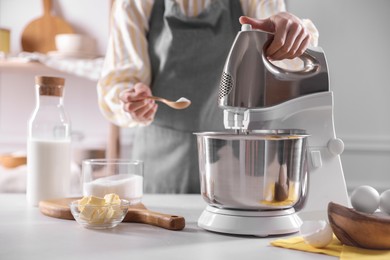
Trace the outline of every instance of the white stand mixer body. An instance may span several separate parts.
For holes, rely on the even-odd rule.
[[[305,130],[309,136],[307,146],[308,186],[308,192],[305,205],[300,211],[325,211],[329,202],[335,202],[344,205],[349,206],[349,201],[340,156],[344,149],[343,142],[336,137],[334,124],[333,107],[333,92],[322,92],[299,97],[272,107],[259,109],[250,109],[244,112],[243,125],[243,129],[251,130],[258,129],[301,129]],[[229,118],[226,113],[225,119]],[[227,119],[224,124],[228,125]]]
[[[224,109],[224,121],[225,129],[236,130],[237,136],[254,133],[258,130],[290,130],[297,129],[304,130],[307,135],[306,154],[307,173],[302,171],[302,175],[308,176],[303,182],[299,201],[287,208],[272,211],[262,210],[255,211],[219,209],[210,205],[205,209],[198,221],[198,225],[208,230],[225,233],[262,236],[291,233],[299,230],[301,223],[298,213],[317,211],[326,212],[329,202],[333,202],[344,205],[349,206],[349,201],[340,156],[344,148],[343,142],[336,137],[334,125],[333,108],[333,93],[329,91],[329,80],[326,59],[321,47],[308,49],[299,57],[304,65],[300,70],[287,70],[279,67],[268,60],[263,51],[269,39],[269,34],[259,30],[252,30],[251,25],[243,25],[242,29],[237,35],[226,61],[221,78],[218,104],[220,108]]]

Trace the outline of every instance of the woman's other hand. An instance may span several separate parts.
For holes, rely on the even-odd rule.
[[[273,39],[271,43],[266,50],[266,54],[269,59],[273,60],[292,59],[301,55],[302,55],[309,45],[311,36],[299,18],[288,12],[282,12],[265,19],[255,19],[244,16],[240,17],[240,24],[251,24],[253,29],[258,29],[269,32],[274,34]]]
[[[122,91],[120,95],[120,99],[123,103],[123,107],[124,111],[128,112],[135,121],[146,125],[151,123],[154,119],[158,106],[153,100],[149,99],[145,99],[144,97],[151,96],[152,94],[150,87],[142,83],[136,83],[132,89],[128,90]]]

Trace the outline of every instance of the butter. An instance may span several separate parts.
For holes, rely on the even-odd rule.
[[[85,205],[88,203],[89,199],[89,197],[84,197],[79,201],[79,204],[78,208],[80,212],[84,210]]]
[[[105,203],[109,204],[113,204],[120,205],[121,202],[119,196],[117,194],[111,193],[112,194],[106,194],[105,197],[104,195]]]
[[[90,196],[90,198],[88,202],[89,205],[100,206],[104,206],[106,203],[105,199],[103,198],[96,197],[94,196]]]
[[[91,224],[98,224],[107,223],[111,221],[112,219],[117,217],[121,215],[122,211],[120,207],[121,201],[117,194],[111,193],[112,194],[107,194],[102,198],[94,196],[84,196],[80,201],[79,199],[79,204],[80,218],[87,221]]]
[[[81,215],[83,219],[89,220],[93,219],[95,214],[96,214],[96,208],[87,206],[85,206],[82,211],[81,210],[80,217]]]
[[[106,218],[110,219],[114,217],[115,215],[116,217],[115,211],[112,207],[108,209],[107,208],[106,214]]]
[[[100,209],[96,209],[96,210],[92,216],[91,220],[90,221],[91,224],[101,224],[108,221],[109,219],[107,218],[106,220],[107,210],[109,209],[105,208],[98,208]]]

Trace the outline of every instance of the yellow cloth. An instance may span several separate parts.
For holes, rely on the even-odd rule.
[[[292,249],[309,252],[326,254],[328,255],[340,257],[343,247],[341,243],[338,239],[334,237],[332,241],[327,247],[323,248],[316,248],[309,245],[305,243],[304,239],[301,237],[291,237],[293,238],[282,239],[276,240],[271,242],[271,245],[285,248]]]
[[[302,237],[291,237],[293,238],[282,239],[276,240],[271,242],[271,245],[279,247],[297,250],[308,252],[325,254],[338,257],[342,260],[390,260],[390,250],[372,250],[342,245],[340,241],[335,237],[333,239],[331,243],[327,247],[323,248],[316,248],[306,244]]]

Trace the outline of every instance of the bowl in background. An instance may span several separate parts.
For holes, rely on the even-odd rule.
[[[65,53],[85,53],[92,54],[96,53],[96,43],[95,39],[86,35],[80,34],[57,34],[55,37],[55,44],[58,52]]]
[[[27,158],[25,155],[9,154],[2,154],[4,155],[0,155],[0,165],[1,165],[6,168],[15,168],[19,166],[24,165],[27,163]]]
[[[70,206],[71,212],[76,221],[81,225],[86,228],[95,229],[103,229],[112,228],[116,226],[122,222],[128,211],[130,204],[128,200],[121,199],[120,205],[116,204],[106,204],[102,206],[94,205],[80,205],[80,200],[76,200],[71,202]]]

